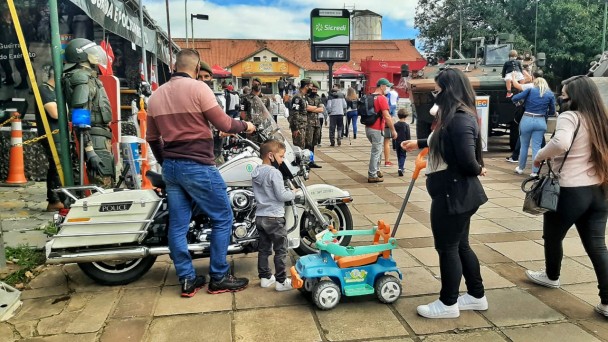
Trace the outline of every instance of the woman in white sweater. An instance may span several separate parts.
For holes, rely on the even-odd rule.
[[[555,136],[539,151],[534,160],[534,164],[538,167],[543,160],[553,160],[553,170],[562,170],[558,176],[561,188],[557,211],[544,213],[543,232],[546,270],[537,271],[526,270],[527,277],[534,283],[553,288],[558,288],[563,251],[562,242],[571,226],[575,225],[584,247],[592,262],[598,281],[599,294],[601,301],[594,310],[608,318],[608,251],[606,247],[605,237],[608,212],[608,113],[595,83],[586,76],[575,76],[562,82],[562,98],[566,111],[558,116]],[[569,154],[564,162],[564,157],[569,149]]]

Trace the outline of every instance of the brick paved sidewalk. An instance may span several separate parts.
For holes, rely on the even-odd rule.
[[[231,257],[235,274],[252,278],[251,287],[239,293],[214,295],[201,292],[191,299],[180,298],[178,282],[168,256],[161,257],[143,278],[127,286],[107,287],[94,284],[75,265],[51,266],[31,282],[30,289],[23,292],[24,305],[19,314],[8,322],[0,323],[0,341],[26,340],[32,341],[281,341],[608,341],[608,321],[594,312],[593,307],[599,300],[595,274],[575,230],[571,230],[564,242],[564,259],[560,289],[548,289],[531,284],[524,276],[525,268],[543,268],[542,227],[541,218],[521,212],[523,194],[519,188],[523,176],[513,174],[514,165],[503,161],[507,153],[506,139],[491,138],[491,150],[485,157],[489,172],[482,181],[490,200],[475,215],[471,227],[471,243],[480,260],[490,308],[485,312],[462,312],[459,319],[429,320],[417,316],[415,306],[435,300],[440,288],[438,257],[434,250],[429,219],[430,198],[426,194],[423,175],[415,186],[397,236],[400,248],[394,251],[394,256],[404,275],[402,298],[392,305],[381,304],[374,297],[346,298],[333,310],[325,312],[318,309],[297,291],[283,292],[260,288],[256,270],[256,254]],[[355,199],[351,207],[356,229],[368,228],[379,219],[394,222],[404,197],[413,165],[413,156],[408,156],[406,177],[397,177],[397,167],[384,168],[385,183],[367,184],[367,166],[370,146],[362,133],[357,140],[343,140],[342,147],[328,147],[326,129],[323,146],[317,150],[317,159],[324,168],[314,170],[309,183],[328,183],[349,190]],[[43,217],[44,185],[21,190],[22,207],[15,205],[12,189],[0,188],[0,205],[4,227],[25,228],[29,222],[14,216]],[[208,259],[194,261],[198,272],[207,273]]]

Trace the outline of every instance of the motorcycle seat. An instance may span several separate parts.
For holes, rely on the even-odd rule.
[[[166,184],[162,178],[162,175],[153,171],[150,170],[146,172],[146,176],[151,182],[154,187],[165,190],[164,189],[166,188]]]

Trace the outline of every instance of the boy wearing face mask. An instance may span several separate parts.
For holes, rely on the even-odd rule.
[[[252,172],[253,190],[257,204],[256,211],[256,225],[259,235],[258,271],[262,288],[268,288],[274,284],[277,291],[292,290],[291,279],[287,278],[286,266],[287,252],[287,232],[285,227],[284,208],[284,203],[293,200],[295,196],[295,190],[288,190],[285,186],[282,175],[279,168],[283,161],[286,149],[285,145],[277,140],[270,140],[261,145],[260,152],[262,163]],[[268,260],[272,253],[274,249],[274,257],[275,275],[272,275]]]

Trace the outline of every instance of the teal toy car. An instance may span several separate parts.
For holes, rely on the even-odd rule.
[[[330,310],[338,304],[342,296],[355,296],[375,294],[382,303],[393,303],[399,298],[402,292],[401,280],[402,274],[392,257],[391,250],[397,247],[396,240],[390,236],[390,227],[380,219],[376,228],[368,230],[342,231],[338,232],[330,230],[323,233],[316,243],[319,253],[301,257],[290,270],[292,278],[292,286],[306,293],[310,293],[315,304],[322,310]],[[337,237],[367,235],[374,236],[373,245],[361,246],[341,246],[338,242]]]

